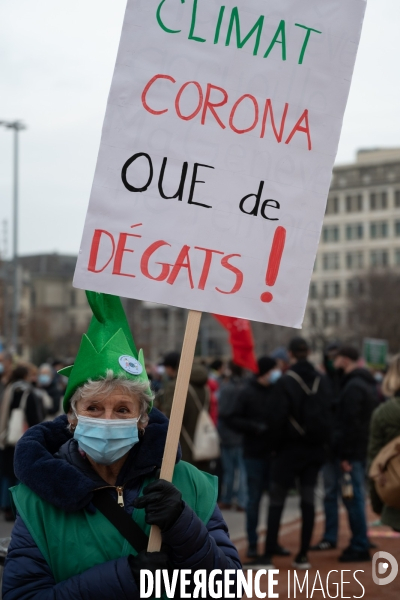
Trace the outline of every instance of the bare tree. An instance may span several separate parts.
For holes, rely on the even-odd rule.
[[[378,338],[388,340],[390,352],[398,352],[400,348],[400,273],[390,270],[372,270],[357,279],[349,297],[349,306],[352,319],[353,331],[357,338],[359,343],[366,337]]]

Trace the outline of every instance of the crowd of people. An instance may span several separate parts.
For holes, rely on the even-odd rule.
[[[197,364],[193,367],[184,418],[184,428],[189,436],[180,435],[184,457],[202,469],[217,473],[220,478],[219,506],[223,510],[246,511],[249,564],[262,564],[264,568],[273,568],[273,556],[289,556],[289,552],[279,544],[279,530],[286,498],[293,489],[299,493],[302,524],[299,550],[292,564],[297,569],[310,569],[310,552],[319,552],[336,548],[338,540],[340,501],[347,511],[351,534],[348,546],[337,555],[340,562],[369,561],[372,545],[367,534],[366,500],[369,491],[373,508],[381,517],[381,522],[400,532],[400,511],[384,505],[367,476],[369,466],[382,448],[400,434],[400,356],[394,357],[386,374],[369,370],[355,347],[332,343],[327,346],[322,362],[315,367],[309,360],[310,348],[305,339],[295,337],[286,349],[282,347],[258,360],[258,372],[252,377],[236,364],[216,360],[209,364]],[[220,459],[196,462],[186,439],[194,439],[199,411],[195,399],[207,407],[219,434],[220,444]],[[180,358],[178,353],[169,353],[155,378],[165,378],[166,384],[159,384],[156,402],[161,411],[169,416]],[[325,531],[321,540],[311,546],[314,527],[316,487],[322,481],[324,499]],[[265,492],[269,496],[265,547],[260,547],[258,536],[261,500]]]
[[[180,439],[182,458],[202,471],[219,475],[218,505],[220,509],[245,512],[248,543],[247,556],[250,564],[273,568],[274,556],[289,556],[290,552],[279,544],[279,531],[286,498],[294,490],[298,492],[302,521],[298,552],[292,564],[297,569],[310,569],[310,553],[335,549],[338,542],[340,501],[347,511],[351,534],[348,546],[337,555],[340,562],[370,561],[371,543],[367,534],[366,502],[368,485],[373,508],[383,523],[400,532],[400,511],[384,505],[367,475],[368,467],[383,447],[400,434],[400,355],[394,357],[385,374],[374,373],[365,367],[357,348],[332,343],[327,347],[321,364],[315,366],[309,361],[310,349],[306,340],[295,337],[286,348],[281,347],[258,360],[258,372],[252,375],[233,362],[196,360],[192,368]],[[10,427],[16,409],[23,408],[25,429],[61,415],[68,378],[58,372],[64,365],[56,359],[36,367],[3,352],[0,356],[0,500],[5,519],[14,520],[8,491],[17,481],[13,466],[15,442],[10,441]],[[156,408],[166,417],[170,417],[180,360],[179,352],[169,352],[159,364],[146,366]],[[312,545],[315,516],[315,495],[319,482],[323,486],[325,521],[325,531],[318,543]],[[268,494],[267,535],[263,548],[259,539],[260,511],[264,494]],[[200,451],[202,435],[210,452]],[[200,418],[205,412],[208,420],[201,431]],[[218,437],[218,451],[211,441],[212,436]]]
[[[23,434],[23,430],[38,424],[46,420],[51,420],[62,413],[62,400],[66,386],[66,378],[58,374],[58,370],[64,366],[61,361],[55,360],[50,363],[43,363],[38,367],[32,363],[21,360],[9,352],[0,352],[0,507],[3,512],[6,521],[14,521],[14,515],[11,509],[9,488],[15,485],[17,480],[14,471],[14,455],[16,439],[13,431],[14,439],[10,439],[10,428],[15,423],[14,418],[19,408],[23,408],[24,414],[21,422],[19,434]]]

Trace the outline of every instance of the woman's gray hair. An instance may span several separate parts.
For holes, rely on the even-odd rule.
[[[109,396],[114,390],[121,390],[129,396],[134,397],[139,401],[139,406],[138,429],[144,429],[149,420],[148,412],[154,397],[153,394],[149,395],[149,384],[133,380],[120,375],[116,376],[112,370],[107,370],[105,377],[95,381],[89,379],[86,383],[77,389],[71,398],[69,415],[73,415],[77,420],[76,404],[82,399],[105,397]]]

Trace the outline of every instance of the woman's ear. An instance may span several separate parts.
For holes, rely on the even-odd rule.
[[[144,423],[140,423],[140,425],[138,427],[139,436],[143,436],[145,432],[145,430],[148,424],[148,421]]]
[[[75,431],[77,424],[77,418],[75,413],[71,410],[70,410],[67,415],[68,420],[69,424],[68,428],[72,433]]]

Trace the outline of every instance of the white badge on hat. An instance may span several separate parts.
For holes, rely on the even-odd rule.
[[[143,368],[141,364],[134,357],[127,355],[122,355],[119,359],[119,363],[123,370],[127,372],[132,375],[139,375],[143,372]]]

